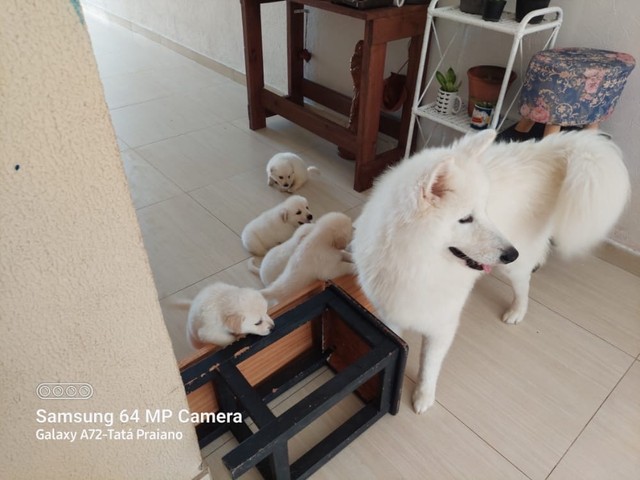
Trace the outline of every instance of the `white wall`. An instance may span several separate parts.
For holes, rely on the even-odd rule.
[[[137,222],[86,29],[70,0],[31,2],[9,0],[0,11],[0,241],[0,385],[0,476],[4,479],[135,479],[150,478],[193,479],[200,470],[201,459],[193,426],[173,419],[163,424],[151,424],[144,419],[144,410],[167,409],[175,413],[188,407]],[[38,440],[38,429],[80,433],[84,428],[124,430],[167,430],[181,433],[184,439],[168,441],[136,440]],[[88,382],[94,387],[93,397],[87,400],[41,400],[35,393],[40,382]],[[37,422],[39,408],[47,412],[115,414],[113,426],[99,422],[49,424]],[[143,411],[140,423],[120,423],[121,410]]]
[[[84,2],[139,25],[240,72],[244,72],[244,61],[240,4],[237,0],[86,0]],[[640,4],[635,0],[552,0],[551,5],[561,6],[565,14],[565,20],[556,46],[579,46],[623,51],[632,55],[640,62]],[[364,35],[361,21],[311,9],[308,22],[307,48],[315,55],[306,68],[306,76],[347,94],[352,91],[349,62],[355,43]],[[640,154],[640,137],[637,133],[640,126],[640,66],[632,74],[619,104],[612,118],[603,124],[602,128],[612,134],[625,153],[626,162],[632,177],[634,193],[627,212],[613,233],[612,239],[640,253]],[[284,2],[275,2],[262,6],[265,59],[267,84],[282,91],[286,90]],[[484,35],[483,41],[473,41],[468,50],[474,64],[487,63],[503,63],[509,43],[501,34]],[[388,51],[387,71],[399,69],[406,59],[406,42],[395,42]],[[507,10],[515,10],[515,0],[508,0]],[[454,0],[442,0],[442,5],[458,3]],[[460,71],[467,70],[463,64]]]

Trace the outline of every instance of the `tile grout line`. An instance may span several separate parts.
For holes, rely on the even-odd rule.
[[[640,354],[636,357],[634,357],[634,354],[630,353],[594,332],[583,326],[573,320],[550,306],[535,298],[530,295],[529,300],[536,303],[540,306],[550,311],[569,322],[576,326],[585,332],[607,344],[614,348],[620,352],[632,358],[636,358],[640,359]],[[511,288],[511,284],[503,279],[496,276],[492,277],[497,280]]]
[[[442,403],[436,399],[436,403],[439,405],[454,418],[483,443],[496,453],[507,462],[528,479],[532,480],[530,476],[528,475],[520,468],[484,438],[481,435],[468,425],[454,413]],[[415,386],[417,382],[412,379],[405,373],[405,380],[411,381]]]
[[[603,406],[608,400],[619,385],[629,372],[637,360],[633,360],[627,369],[622,375],[592,415],[559,459],[549,473],[545,478],[545,480],[548,480],[555,470],[560,464],[586,429],[591,423]]]

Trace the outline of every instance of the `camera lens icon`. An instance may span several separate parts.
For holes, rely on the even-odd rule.
[[[43,400],[85,400],[91,398],[94,392],[92,386],[87,383],[40,383],[36,389],[36,393],[39,398]]]

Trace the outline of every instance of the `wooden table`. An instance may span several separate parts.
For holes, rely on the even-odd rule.
[[[249,111],[249,123],[252,130],[265,128],[267,116],[280,115],[346,150],[355,153],[355,167],[354,190],[363,191],[370,187],[375,176],[388,166],[402,158],[406,145],[427,10],[426,5],[406,5],[400,8],[394,7],[359,10],[332,3],[328,0],[286,0],[287,6],[288,95],[280,96],[266,89],[264,83],[264,74],[260,4],[282,0],[241,0]],[[360,88],[359,121],[355,132],[316,113],[304,105],[304,98],[309,99],[344,115],[348,115],[351,105],[351,98],[304,78],[303,67],[304,61],[299,54],[304,49],[304,15],[295,12],[307,6],[363,20],[365,24]],[[400,122],[381,113],[384,70],[387,42],[410,37],[407,72],[407,96],[403,106]],[[381,154],[376,154],[376,142],[379,130],[395,138],[399,141],[396,147]]]

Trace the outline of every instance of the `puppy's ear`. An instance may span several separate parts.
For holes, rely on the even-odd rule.
[[[429,206],[436,206],[443,198],[449,190],[448,185],[448,177],[453,166],[453,158],[451,157],[437,165],[433,170],[424,180],[420,185],[418,202],[421,208],[425,208]]]
[[[333,247],[339,250],[343,250],[347,248],[349,241],[349,240],[346,235],[342,234],[337,234],[333,239],[332,243],[332,247]]]
[[[283,223],[287,223],[287,222],[289,218],[289,211],[286,209],[282,209],[280,212],[280,216],[282,220]]]
[[[274,185],[275,181],[274,180],[270,175],[268,178],[268,186],[270,186]]]
[[[244,319],[242,315],[235,313],[225,315],[224,319],[224,323],[229,331],[235,334],[240,334],[244,333],[242,327],[242,323]]]

